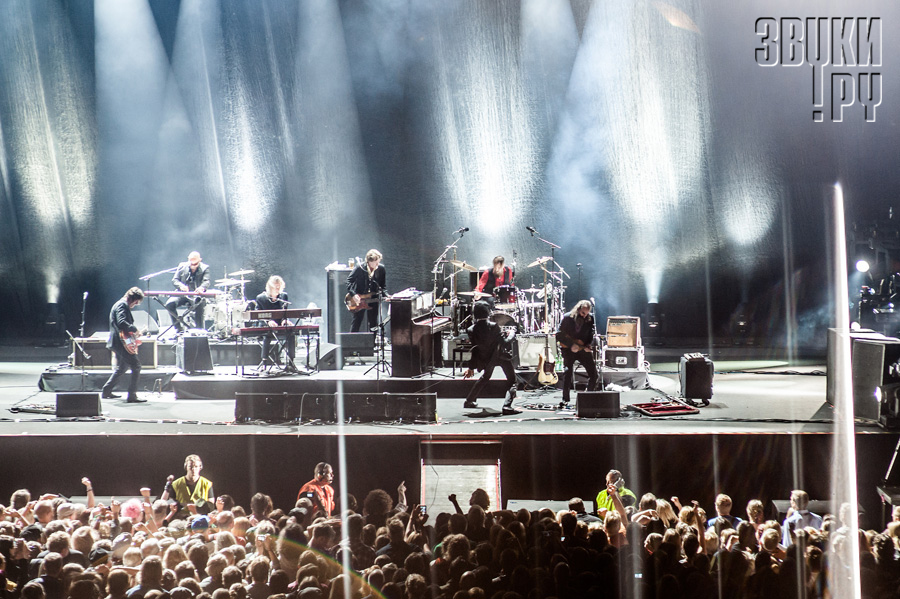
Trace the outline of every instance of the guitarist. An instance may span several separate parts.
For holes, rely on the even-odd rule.
[[[556,337],[562,352],[564,368],[563,390],[562,405],[568,404],[572,387],[575,362],[580,362],[586,370],[589,377],[588,391],[595,390],[598,379],[598,373],[591,346],[595,335],[595,326],[592,314],[592,303],[587,300],[581,300],[575,306],[561,321]]]
[[[381,265],[382,255],[377,249],[372,249],[367,252],[365,265],[358,263],[347,279],[347,306],[353,313],[350,332],[359,332],[364,317],[367,317],[368,331],[378,326],[378,313],[379,307],[377,295],[386,291],[386,274],[385,267]]]
[[[105,399],[116,399],[121,397],[112,393],[117,382],[130,367],[131,377],[128,389],[127,402],[132,403],[141,403],[147,400],[137,397],[137,390],[141,368],[137,353],[137,341],[136,337],[139,333],[139,329],[135,326],[131,310],[142,302],[144,297],[143,291],[137,287],[132,287],[126,292],[125,296],[116,302],[112,307],[109,318],[110,333],[106,347],[116,355],[116,366],[110,378],[103,386],[101,397]]]
[[[477,301],[473,308],[475,323],[466,330],[473,346],[471,359],[462,378],[473,378],[475,370],[483,370],[483,374],[470,391],[464,403],[464,408],[476,408],[479,393],[490,380],[495,367],[500,366],[505,374],[508,386],[502,410],[503,415],[514,415],[522,412],[512,407],[513,402],[516,397],[516,382],[515,373],[512,363],[512,354],[511,343],[514,338],[514,332],[505,337],[499,325],[489,319],[491,312],[490,305],[484,301]]]

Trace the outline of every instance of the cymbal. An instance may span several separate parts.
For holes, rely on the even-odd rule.
[[[545,263],[551,260],[552,258],[548,256],[544,256],[527,265],[526,268],[529,268],[544,264]]]
[[[477,267],[468,264],[464,261],[456,260],[448,260],[449,263],[458,268],[472,272],[476,272],[478,271]]]
[[[478,298],[487,297],[491,297],[491,294],[475,291],[469,292],[458,292],[457,295],[470,296]]]
[[[530,288],[526,289],[521,289],[518,291],[525,293],[536,293],[542,291],[542,289],[540,288]]]
[[[227,275],[230,277],[242,276],[254,273],[255,271],[251,269],[243,269],[238,271],[230,273]]]
[[[223,287],[228,286],[239,285],[245,282],[239,279],[221,279],[216,281],[216,286],[221,286]]]

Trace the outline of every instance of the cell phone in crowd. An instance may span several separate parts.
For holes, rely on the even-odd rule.
[[[427,506],[425,505],[420,505],[419,508],[421,515],[426,515],[427,511]]]

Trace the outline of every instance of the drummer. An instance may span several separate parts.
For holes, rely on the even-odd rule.
[[[505,259],[502,255],[498,255],[493,260],[493,268],[483,272],[476,287],[476,291],[488,294],[493,294],[495,288],[512,286],[514,273],[511,268],[505,266]]]

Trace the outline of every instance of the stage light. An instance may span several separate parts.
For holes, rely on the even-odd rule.
[[[659,306],[658,302],[649,302],[647,312],[647,325],[649,329],[654,330],[660,327],[661,315],[659,311]]]
[[[858,272],[865,273],[869,271],[870,267],[869,262],[863,259],[861,259],[856,262],[856,269]]]

